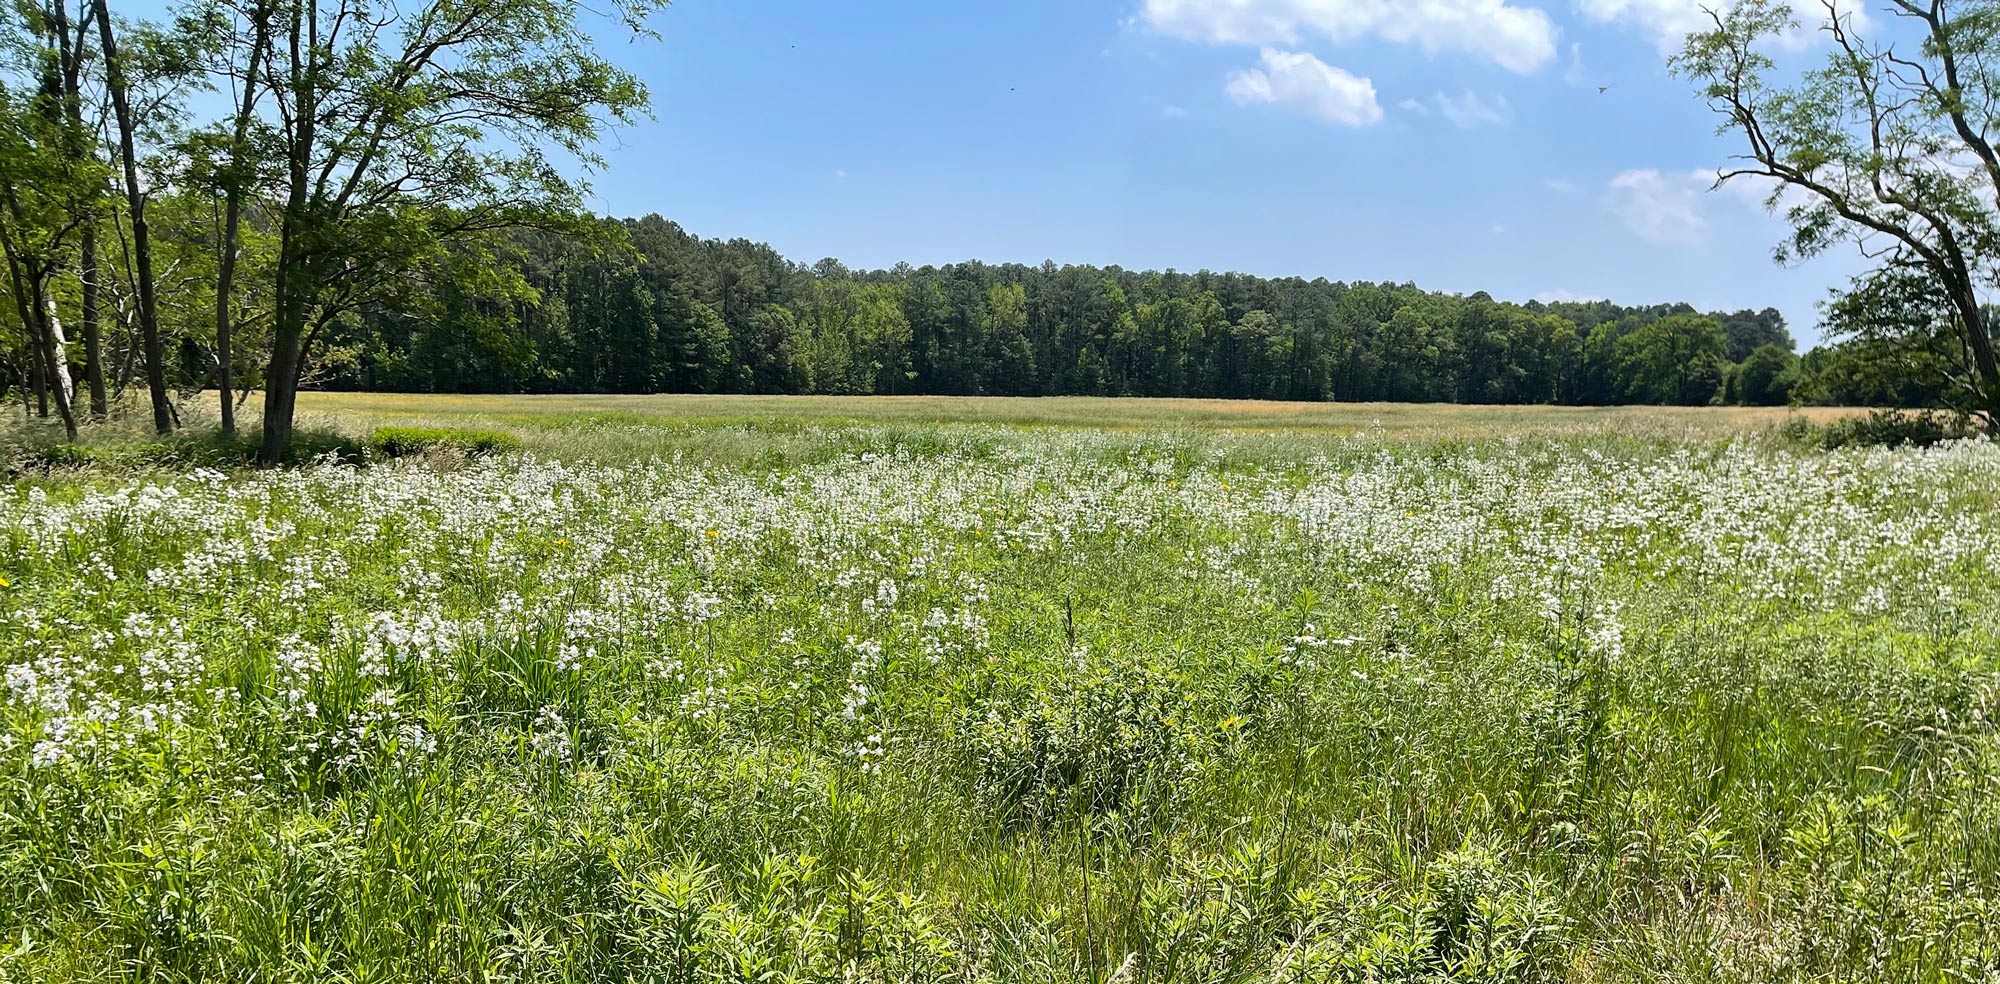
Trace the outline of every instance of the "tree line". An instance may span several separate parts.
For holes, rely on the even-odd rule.
[[[837,394],[1066,395],[1487,403],[1785,403],[1798,379],[1793,340],[1777,310],[1701,313],[1685,304],[1626,307],[1608,302],[1523,304],[1423,291],[1415,286],[1209,273],[1141,272],[1114,267],[966,263],[857,272],[830,258],[806,267],[757,242],[698,238],[657,215],[633,220],[600,220],[590,236],[519,234],[484,243],[475,263],[485,276],[441,275],[415,306],[383,304],[362,312],[321,377],[331,387],[438,392],[695,392]]]

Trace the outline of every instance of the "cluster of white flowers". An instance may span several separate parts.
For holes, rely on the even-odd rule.
[[[0,568],[14,585],[0,602],[0,678],[19,739],[0,752],[46,767],[173,737],[194,715],[261,714],[287,730],[280,747],[355,763],[388,740],[421,752],[433,740],[398,697],[413,669],[449,676],[473,648],[541,639],[529,648],[561,675],[628,664],[667,714],[711,723],[760,692],[818,704],[812,720],[839,720],[856,758],[879,764],[884,740],[884,652],[902,653],[894,674],[948,673],[993,658],[995,613],[1037,588],[1006,580],[1014,569],[1117,571],[1127,550],[1180,558],[1181,587],[1231,611],[1289,605],[1302,580],[1367,599],[1381,625],[1444,601],[1507,607],[1611,661],[1624,658],[1630,621],[1662,582],[1690,583],[1746,604],[1901,621],[1916,629],[1984,612],[1999,521],[2000,447],[1978,440],[1919,450],[1794,454],[1744,444],[1667,452],[1613,452],[1565,442],[1496,444],[1414,455],[1359,437],[1310,462],[1224,468],[1169,442],[1135,448],[1110,435],[1058,434],[929,456],[898,450],[817,460],[774,473],[682,459],[594,467],[521,459],[472,462],[461,469],[320,467],[282,474],[226,475],[207,470],[128,484],[23,485],[0,497]],[[1285,665],[1337,663],[1373,630],[1304,627],[1270,640]],[[538,753],[567,755],[568,726],[549,708],[528,729]],[[774,644],[776,679],[752,679],[737,666],[737,649]],[[808,656],[845,650],[847,666],[816,667]]]
[[[535,755],[552,760],[565,761],[571,757],[574,750],[568,723],[554,706],[544,706],[538,713],[533,723],[528,741],[529,748]]]

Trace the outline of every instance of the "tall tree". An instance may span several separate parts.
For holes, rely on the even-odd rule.
[[[165,362],[153,265],[151,232],[146,216],[147,190],[140,180],[137,147],[137,127],[131,105],[131,87],[106,0],[93,0],[103,59],[106,87],[112,103],[131,226],[139,320],[144,349],[144,363],[155,430],[165,435],[175,426],[165,379]]]
[[[9,78],[0,78],[0,252],[4,252],[14,305],[28,339],[34,376],[50,398],[70,440],[78,436],[66,347],[55,288],[57,277],[72,265],[82,230],[96,221],[104,173],[83,149],[88,138],[74,131],[77,117],[66,110],[71,89],[66,80],[76,56],[63,10],[23,4],[13,9],[14,18],[6,23],[5,52]]]
[[[1719,179],[1762,181],[1771,184],[1770,205],[1783,208],[1795,230],[1778,257],[1811,256],[1842,242],[1856,242],[1899,283],[1896,296],[1908,297],[1913,276],[1937,303],[1924,305],[1953,340],[1960,405],[2000,429],[2000,362],[1985,298],[2000,282],[2000,159],[1991,136],[2000,117],[2000,6],[1989,0],[1886,0],[1882,7],[1899,27],[1870,40],[1838,2],[1821,0],[1822,29],[1832,43],[1826,63],[1788,85],[1776,82],[1769,44],[1799,27],[1789,0],[1743,0],[1724,9],[1711,9],[1712,28],[1689,36],[1673,68],[1698,82],[1711,107],[1723,117],[1722,131],[1740,136],[1747,149]],[[1862,285],[1859,300],[1880,294]]]
[[[504,227],[572,219],[580,212],[580,193],[538,150],[549,143],[592,165],[591,147],[605,124],[626,121],[643,110],[646,94],[639,80],[601,57],[578,21],[580,6],[565,0],[426,0],[401,7],[384,7],[365,0],[282,0],[271,19],[272,52],[266,74],[277,123],[279,257],[271,357],[266,376],[261,463],[280,462],[291,437],[297,392],[316,340],[333,320],[393,293],[399,275],[431,258],[453,239]],[[615,10],[635,33],[666,0],[615,0]]]
[[[1712,318],[1692,315],[1674,315],[1654,321],[1619,339],[1627,373],[1626,394],[1639,402],[1680,405],[1706,405],[1714,399],[1721,383],[1727,343],[1720,324]]]
[[[86,125],[83,108],[82,83],[94,10],[87,3],[74,24],[70,21],[65,0],[56,0],[48,8],[58,47],[68,154],[80,164],[96,160],[95,127]],[[103,364],[100,299],[100,266],[96,239],[97,223],[93,217],[81,223],[78,232],[78,278],[81,290],[81,326],[85,352],[84,370],[93,418],[103,418],[109,411]]]
[[[223,201],[216,251],[216,285],[214,311],[215,356],[221,428],[226,433],[235,433],[235,280],[242,249],[242,219],[247,195],[254,191],[260,160],[251,140],[263,126],[256,112],[262,92],[262,71],[270,55],[270,26],[278,0],[248,0],[247,4],[222,3],[208,10],[206,18],[209,30],[223,40],[219,69],[236,86],[232,113],[221,133],[198,135],[188,155],[206,165],[203,183],[221,190]]]

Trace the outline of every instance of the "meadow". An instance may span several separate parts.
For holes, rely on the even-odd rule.
[[[356,435],[403,424],[497,427],[521,450],[325,463],[289,470],[90,466],[18,474],[0,505],[0,979],[24,981],[758,981],[1223,982],[2000,981],[2000,655],[1993,552],[2000,521],[2000,446],[1977,439],[1922,448],[1819,450],[1787,437],[1785,411],[1487,409],[1087,400],[403,397],[309,394],[301,423]]]

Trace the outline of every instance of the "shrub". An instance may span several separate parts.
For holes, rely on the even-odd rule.
[[[1928,409],[1914,411],[1876,410],[1863,417],[1845,419],[1828,425],[1823,430],[1820,440],[1822,446],[1829,449],[1854,446],[1905,446],[1926,447],[1948,440],[1972,436],[1976,431],[1963,414]]]
[[[57,470],[132,471],[156,468],[179,470],[195,467],[226,469],[249,466],[256,462],[259,440],[252,434],[226,435],[214,430],[182,430],[166,436],[88,435],[89,443],[7,442],[4,451],[4,470],[7,475],[39,474]],[[332,431],[296,430],[283,460],[287,465],[303,465],[329,459],[356,465],[363,461],[365,446],[354,439]]]
[[[396,458],[440,450],[451,450],[474,456],[483,456],[521,450],[521,442],[511,435],[497,431],[456,428],[383,427],[376,430],[368,446],[381,457]]]

